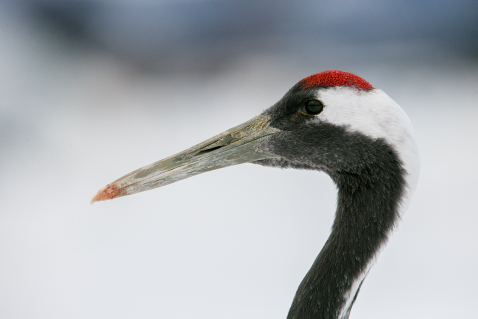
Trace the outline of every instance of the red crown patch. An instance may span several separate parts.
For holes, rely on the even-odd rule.
[[[373,86],[362,78],[352,73],[336,70],[328,70],[330,71],[325,71],[314,74],[303,79],[298,83],[299,88],[303,90],[315,86],[322,86],[326,87],[337,86],[352,86],[358,89],[367,90],[373,89]]]

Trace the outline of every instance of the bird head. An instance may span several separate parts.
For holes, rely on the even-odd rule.
[[[408,163],[417,157],[412,128],[407,116],[399,106],[381,90],[377,89],[360,77],[348,72],[333,70],[318,73],[303,79],[295,85],[276,103],[261,114],[246,122],[173,156],[143,167],[109,184],[97,193],[92,202],[100,201],[133,194],[169,184],[208,171],[248,162],[262,165],[326,171],[338,184],[345,173],[351,176],[365,176],[386,168],[387,160],[401,164],[404,171],[418,169]]]

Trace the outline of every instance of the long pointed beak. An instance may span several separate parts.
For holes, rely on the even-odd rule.
[[[91,201],[91,204],[98,201],[107,200],[123,196],[130,195],[166,185],[209,171],[230,166],[264,159],[277,157],[276,155],[261,151],[258,147],[267,136],[281,131],[270,126],[270,117],[261,115],[201,143],[177,154],[141,168],[134,171],[100,189]]]

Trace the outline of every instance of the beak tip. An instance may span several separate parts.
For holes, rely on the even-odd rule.
[[[116,185],[112,185],[108,184],[107,186],[99,190],[95,196],[94,196],[90,202],[91,206],[92,205],[96,202],[114,199],[116,197],[118,197],[119,193],[120,193]]]
[[[92,205],[96,202],[101,201],[101,199],[99,199],[99,192],[91,199],[90,204],[91,205]]]

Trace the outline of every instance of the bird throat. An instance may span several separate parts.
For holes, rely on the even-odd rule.
[[[338,197],[336,214],[331,233],[323,248],[299,287],[288,315],[287,319],[347,319],[362,283],[381,249],[386,243],[388,238],[399,218],[399,210],[405,187],[405,172],[397,155],[389,145],[380,140],[375,140],[374,150],[381,154],[375,153],[375,161],[361,170],[352,172],[340,171],[329,173],[336,184],[338,189]]]

